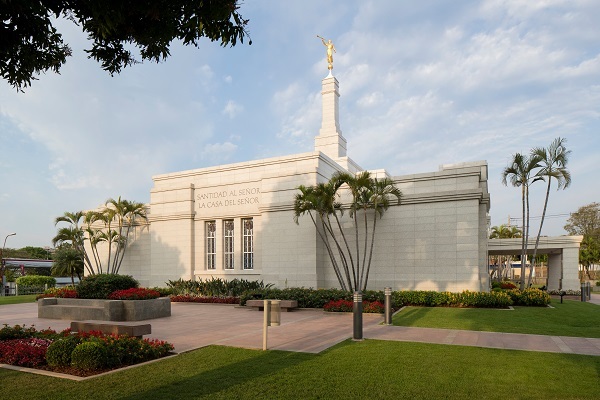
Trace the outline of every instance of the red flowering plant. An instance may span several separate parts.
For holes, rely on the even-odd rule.
[[[35,367],[46,363],[45,355],[48,347],[52,342],[51,340],[39,338],[25,338],[23,339],[13,339],[0,342],[0,363],[2,363],[25,367]]]
[[[155,290],[143,288],[132,288],[124,290],[118,290],[111,293],[108,297],[108,299],[115,300],[142,300],[155,299],[160,297],[160,293]]]
[[[77,298],[77,294],[76,290],[72,287],[64,287],[62,288],[51,288],[47,289],[44,293],[36,296],[36,300],[43,298],[53,297],[56,298]]]
[[[334,300],[330,301],[324,305],[324,311],[333,312],[353,312],[353,301],[341,299],[339,300]],[[368,301],[363,301],[363,313],[384,313],[384,306],[381,302],[377,301],[370,302]]]

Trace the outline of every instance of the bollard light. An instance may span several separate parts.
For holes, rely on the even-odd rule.
[[[385,324],[387,325],[391,325],[392,323],[392,299],[391,301],[392,288],[390,287],[385,287],[384,289],[385,301]]]
[[[362,294],[360,291],[355,291],[353,297],[353,340],[359,341],[363,339],[363,326],[362,315],[363,311]]]
[[[269,326],[280,326],[281,316],[281,300],[270,300],[270,321]]]

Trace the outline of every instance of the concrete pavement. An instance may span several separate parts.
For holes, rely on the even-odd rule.
[[[228,305],[183,303],[172,303],[172,316],[146,321],[152,325],[152,334],[147,337],[165,340],[174,344],[176,352],[183,352],[213,344],[245,348],[262,349],[263,313],[246,308]],[[580,354],[600,356],[600,339],[471,331],[443,329],[389,326],[381,325],[383,319],[381,315],[363,314],[363,335],[365,339],[404,341],[535,351]],[[352,314],[325,313],[321,310],[299,310],[281,314],[281,327],[268,327],[268,349],[315,353],[320,352],[353,336]],[[37,303],[0,306],[0,324],[13,325],[17,324],[34,325],[39,329],[50,327],[61,331],[70,325],[70,321],[37,318]],[[600,304],[600,295],[592,295],[595,304]]]

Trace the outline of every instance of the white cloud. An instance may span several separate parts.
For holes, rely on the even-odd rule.
[[[222,112],[222,113],[226,115],[231,119],[235,118],[239,113],[243,111],[244,107],[231,100],[229,100],[226,105]]]

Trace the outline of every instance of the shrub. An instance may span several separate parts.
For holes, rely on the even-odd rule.
[[[208,303],[231,304],[240,304],[240,298],[236,297],[203,297],[191,295],[170,295],[171,302],[185,302]]]
[[[73,367],[81,369],[85,371],[92,371],[107,368],[109,364],[109,357],[108,346],[103,341],[97,340],[90,340],[79,343],[71,353],[71,363]]]
[[[325,304],[332,300],[338,300],[342,299],[352,301],[353,297],[352,292],[338,289],[293,288],[279,289],[270,288],[265,290],[245,292],[240,298],[240,304],[245,305],[246,301],[252,299],[270,299],[293,300],[297,300],[299,308],[323,308]],[[384,301],[384,295],[382,291],[365,291],[363,294],[363,301]]]
[[[25,367],[36,367],[45,363],[45,356],[47,349],[51,342],[50,340],[38,338],[25,338],[23,339],[13,339],[0,342],[0,363],[2,363]]]
[[[564,292],[564,295],[575,296],[579,296],[581,295],[581,291],[579,290],[572,290],[568,289],[570,290],[551,290],[547,292],[548,294],[553,295],[561,295],[561,292]]]
[[[393,305],[395,307],[410,305],[417,306],[440,306],[463,307],[503,308],[507,307],[513,303],[509,295],[502,291],[494,291],[490,292],[478,292],[464,291],[461,293],[426,291],[397,291],[392,293]]]
[[[109,353],[108,366],[112,367],[124,365],[130,365],[155,359],[165,356],[174,349],[173,345],[167,342],[163,341],[137,338],[124,335],[119,336],[115,335],[104,335],[101,339],[106,345]]]
[[[234,279],[230,281],[219,278],[211,277],[210,279],[188,280],[187,281],[180,279],[176,281],[168,281],[167,286],[172,290],[172,294],[177,295],[193,295],[205,297],[240,297],[244,292],[251,291],[257,291],[272,288],[274,284],[266,284],[262,281],[250,281],[243,279]]]
[[[56,285],[56,279],[52,277],[48,276],[36,275],[26,275],[16,279],[16,284],[24,286],[42,286],[47,285],[50,287]]]
[[[174,290],[172,288],[156,287],[152,287],[154,288],[149,288],[156,291],[160,293],[160,297],[166,297],[171,295],[174,294]]]
[[[80,283],[76,288],[78,298],[91,299],[106,299],[112,292],[119,290],[124,290],[132,288],[137,288],[140,284],[132,277],[127,275],[109,274],[97,274],[84,277]]]
[[[74,335],[68,337],[62,338],[54,341],[48,348],[46,354],[46,361],[48,365],[53,366],[67,366],[71,365],[71,355],[73,351],[77,346],[80,342],[80,338]]]
[[[155,299],[160,297],[160,293],[154,290],[143,288],[132,288],[124,290],[118,290],[111,293],[108,297],[108,299],[115,300],[140,300]]]
[[[516,289],[508,291],[508,293],[513,301],[514,305],[527,306],[546,306],[550,303],[551,299],[548,293],[538,289],[529,288],[522,291]]]
[[[28,338],[34,337],[37,331],[34,326],[28,327],[21,325],[9,326],[6,324],[4,324],[3,328],[0,329],[0,341],[15,339]]]

